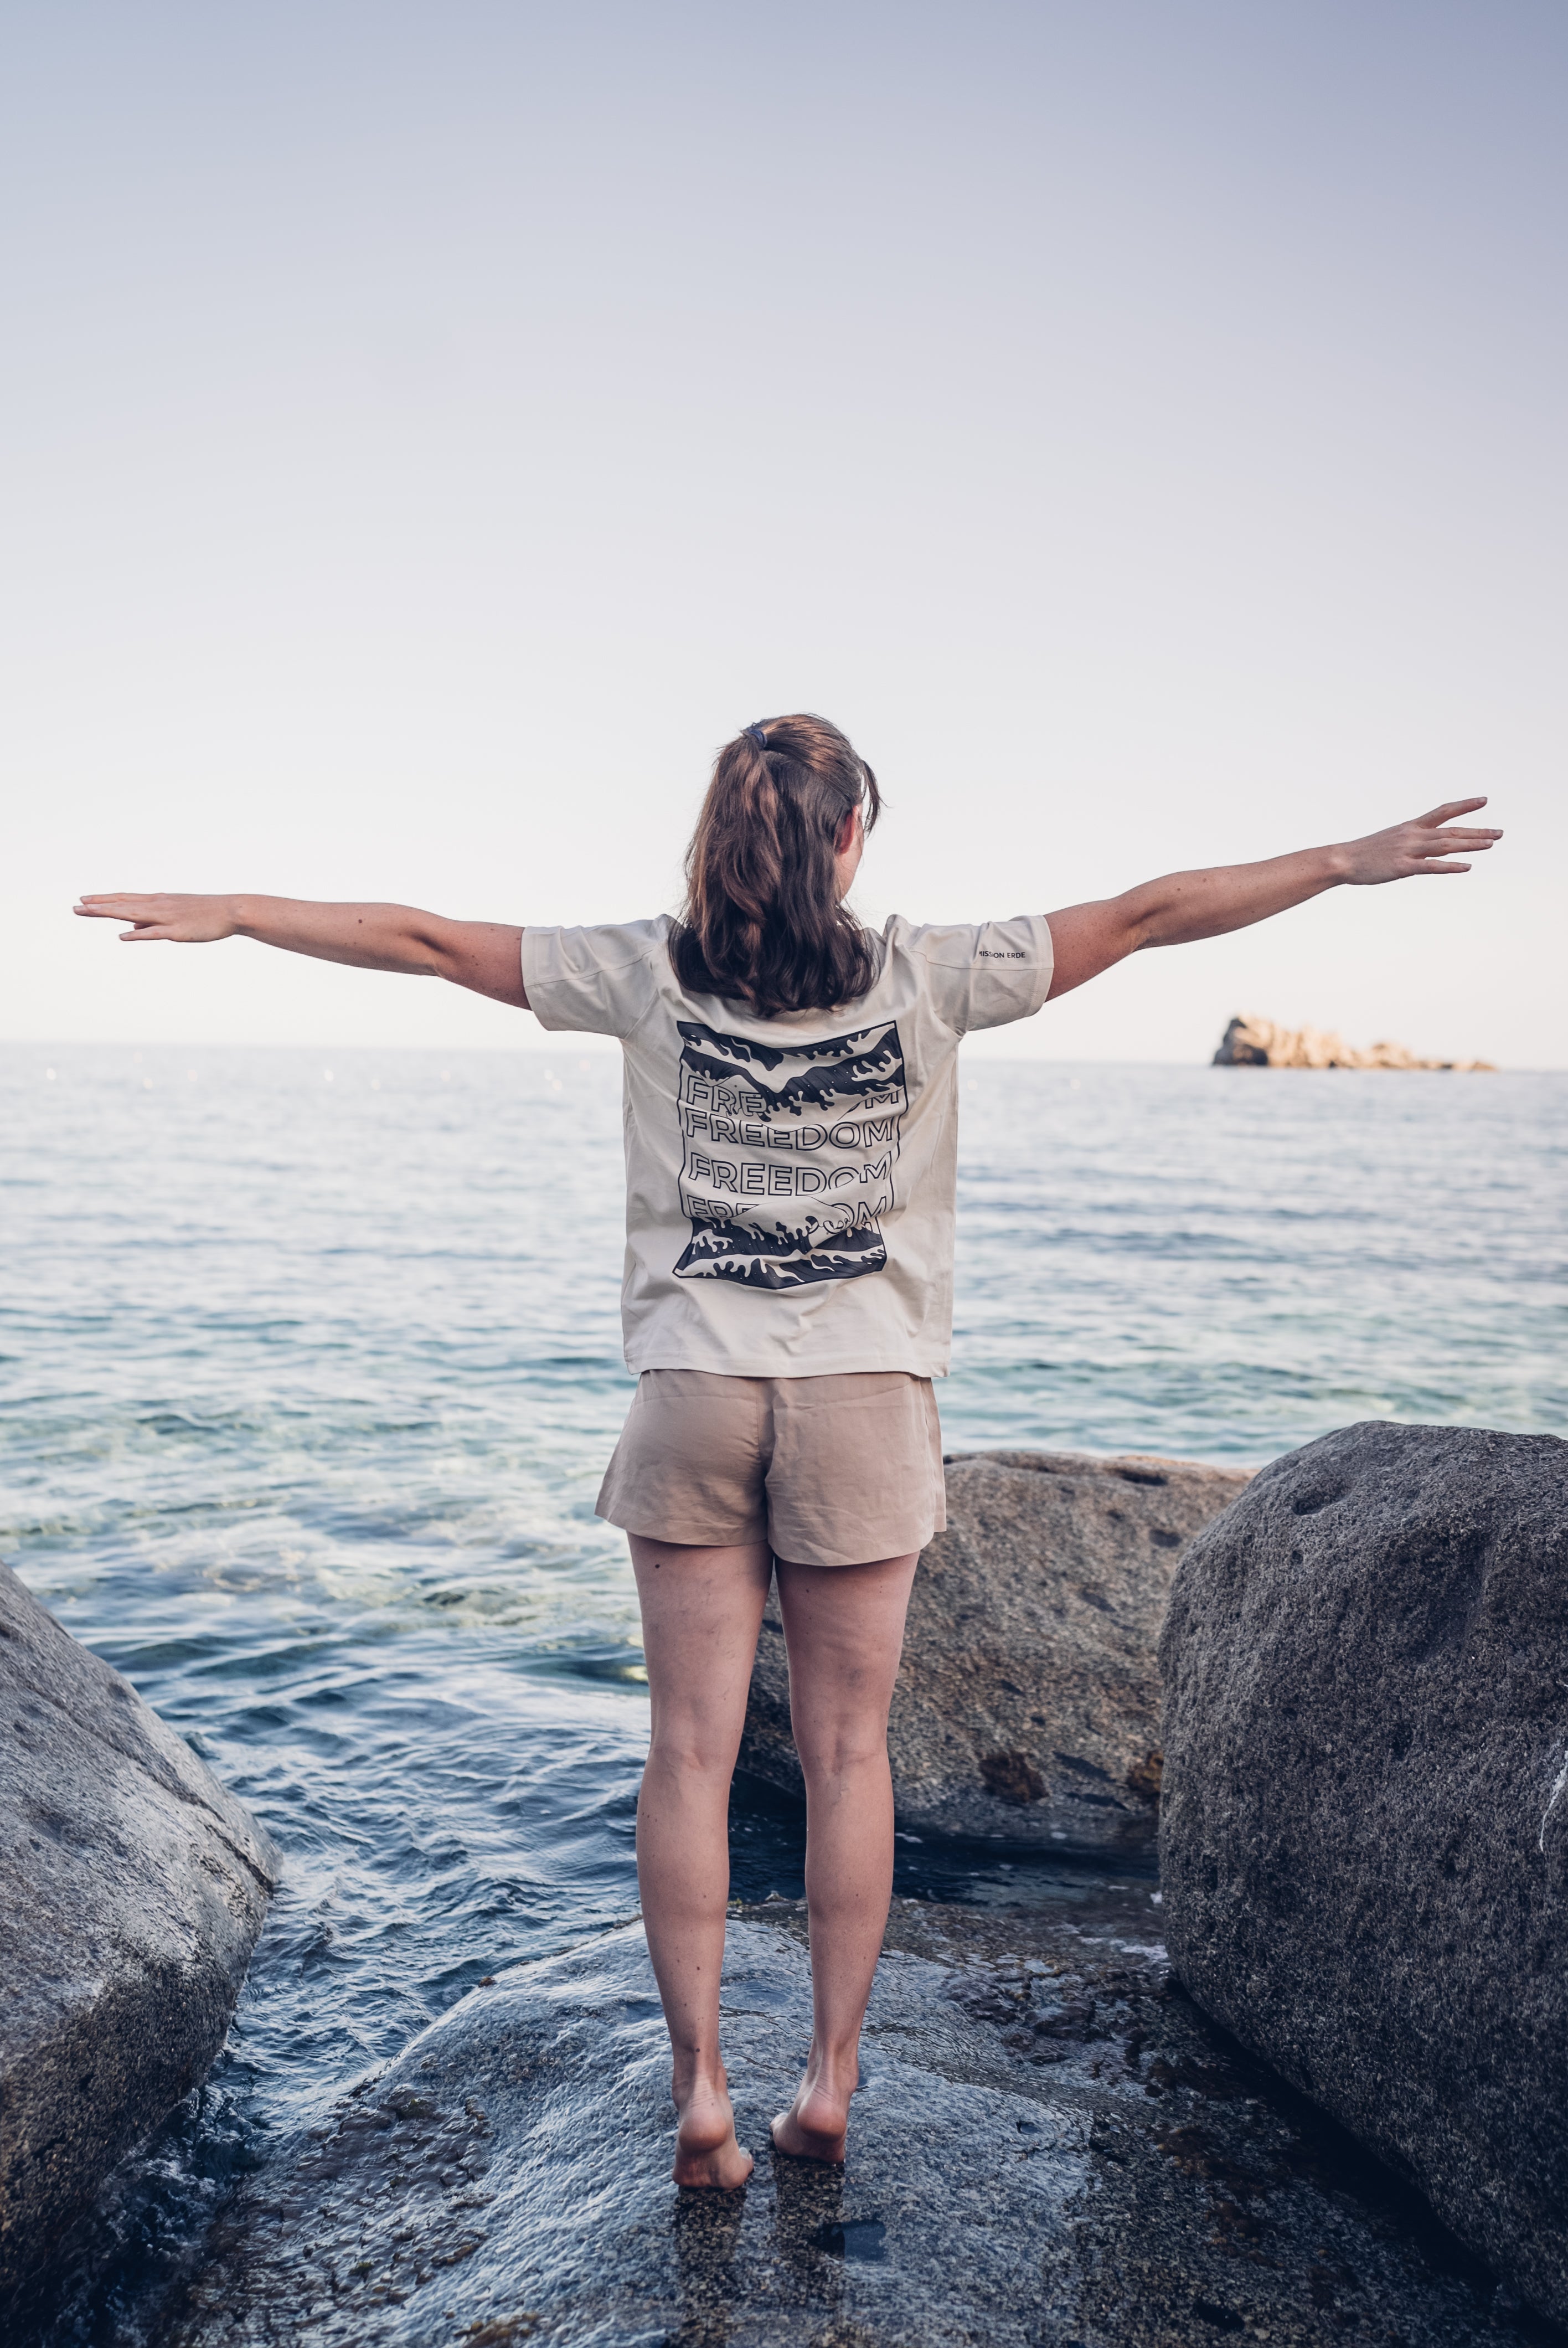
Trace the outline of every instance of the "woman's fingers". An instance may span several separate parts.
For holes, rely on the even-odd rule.
[[[77,909],[94,912],[108,912],[118,909],[128,913],[135,909],[166,906],[181,901],[198,901],[194,900],[179,900],[159,892],[82,892],[77,901]]]
[[[1409,852],[1424,863],[1435,857],[1461,853],[1468,856],[1486,852],[1503,836],[1501,831],[1480,831],[1465,829],[1440,829],[1422,835],[1425,827],[1417,827],[1415,838],[1409,842]]]
[[[1420,873],[1461,874],[1471,870],[1470,858],[1488,850],[1504,836],[1501,829],[1444,824],[1444,818],[1470,812],[1486,802],[1479,798],[1444,804],[1425,817],[1397,825],[1347,846],[1351,866],[1347,877],[1358,884],[1386,882]]]
[[[210,943],[231,935],[234,928],[231,901],[214,897],[132,892],[86,892],[73,910],[82,917],[113,919],[133,924],[129,931],[121,932],[124,942],[142,940]]]
[[[72,909],[77,916],[128,921],[135,926],[121,932],[121,942],[133,942],[138,939],[170,937],[176,933],[169,920],[149,910],[139,910],[149,901],[118,896],[84,898]]]
[[[117,893],[83,894],[72,911],[84,917],[149,922],[159,918],[158,907],[166,907],[167,901],[152,895]]]
[[[1438,827],[1450,821],[1456,817],[1477,809],[1488,804],[1485,795],[1455,802],[1445,803],[1416,819],[1419,826],[1423,829]]]

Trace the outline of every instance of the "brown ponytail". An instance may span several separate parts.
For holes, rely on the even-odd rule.
[[[684,991],[743,1001],[758,1014],[832,1007],[868,993],[879,968],[873,941],[839,901],[835,865],[845,818],[864,804],[866,830],[872,829],[881,806],[876,778],[838,728],[818,716],[798,714],[746,728],[721,751],[686,858],[687,901],[670,945],[674,971]]]

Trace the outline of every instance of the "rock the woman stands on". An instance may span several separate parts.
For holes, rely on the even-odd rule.
[[[800,2090],[772,2132],[784,2154],[842,2160],[860,2035],[891,1894],[893,1817],[886,1745],[887,1714],[917,1554],[944,1519],[940,1437],[932,1384],[949,1365],[959,1043],[967,1033],[1022,1019],[1140,949],[1209,938],[1267,918],[1334,887],[1461,870],[1499,832],[1447,826],[1486,804],[1468,798],[1359,840],[1245,865],[1179,872],[1100,902],[976,923],[861,927],[845,901],[881,804],[875,777],[836,726],[804,714],[748,726],[721,751],[690,849],[682,916],[580,930],[456,922],[398,904],[327,904],[251,896],[86,895],[80,914],[128,922],[128,942],[210,942],[235,935],[365,969],[435,975],[535,1014],[547,1027],[613,1034],[624,1049],[627,1166],[626,1357],[640,1384],[600,1497],[599,1512],[628,1532],[642,1612],[653,1729],[638,1810],[638,1860],[644,1923],[672,2044],[678,2183],[724,2188],[743,2184],[753,2162],[736,2139],[719,2043],[719,1996],[728,1887],[727,1803],[764,1603],[775,1572],[788,1651],[793,1731],[804,1777],[814,2029]]]

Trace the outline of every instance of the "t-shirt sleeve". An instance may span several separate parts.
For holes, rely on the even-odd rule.
[[[650,921],[614,926],[571,928],[524,927],[521,946],[522,980],[529,1007],[546,1029],[602,1033],[624,1038],[634,1030],[658,996],[658,957],[665,953],[665,921]]]
[[[1005,1025],[1030,1016],[1043,1005],[1050,986],[1054,961],[1050,930],[1044,916],[1022,915],[1003,921],[977,924],[911,926],[905,934],[905,946],[926,963],[933,1004],[941,1019],[959,1035]]]

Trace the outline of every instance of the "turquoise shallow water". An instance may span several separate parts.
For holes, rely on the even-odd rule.
[[[633,1798],[647,1725],[632,1591],[620,1538],[592,1518],[593,1496],[631,1387],[619,1358],[619,1071],[603,1056],[8,1047],[1,1054],[0,1550],[75,1632],[115,1663],[268,1820],[290,1863],[230,2044],[207,2087],[147,2154],[102,2218],[46,2328],[49,2341],[138,2341],[233,2168],[263,2157],[268,2136],[405,2040],[480,1975],[630,1913]],[[1326,1075],[978,1063],[964,1076],[955,1373],[940,1395],[949,1448],[997,1445],[1149,1450],[1255,1463],[1352,1419],[1378,1415],[1567,1433],[1568,1077]],[[981,1899],[1049,1896],[1050,1879],[974,1852],[904,1851],[900,1888]],[[787,1810],[743,1795],[735,1814],[737,1890],[797,1889],[798,1826]]]

